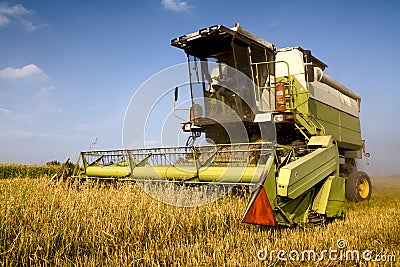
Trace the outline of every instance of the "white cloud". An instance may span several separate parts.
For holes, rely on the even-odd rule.
[[[14,135],[19,138],[23,138],[32,137],[36,135],[36,133],[28,131],[18,130],[15,131],[10,133],[13,135]]]
[[[16,4],[11,6],[6,3],[0,3],[0,27],[7,27],[10,23],[14,22],[18,22],[19,23],[28,31],[35,31],[38,27],[34,25],[33,24],[32,22],[27,20],[25,16],[31,15],[36,13],[32,10],[27,9],[20,4]]]
[[[34,97],[38,102],[38,107],[40,111],[47,113],[62,113],[63,109],[57,105],[57,101],[56,100],[53,96],[55,95],[56,91],[56,90],[55,86],[50,85],[52,86],[47,86],[43,87],[36,92],[34,96]]]
[[[52,137],[60,138],[64,138],[68,136],[63,134],[58,134],[46,132],[39,132],[31,131],[16,129],[12,129],[10,130],[0,131],[0,137],[10,137],[18,139],[23,138],[41,137],[44,138],[54,138]]]
[[[26,15],[33,14],[34,12],[23,7],[22,5],[18,4],[11,6],[10,6],[6,3],[0,3],[0,17],[3,24],[0,24],[0,26],[4,26],[8,24],[12,18],[20,18]]]
[[[55,87],[53,86],[45,86],[47,87],[43,87],[36,92],[35,97],[36,98],[40,99],[41,98],[48,97],[54,95],[55,91]]]
[[[188,10],[190,7],[186,1],[178,0],[162,0],[161,2],[165,9],[171,10],[177,12]]]
[[[64,110],[60,107],[58,107],[53,104],[49,102],[42,102],[38,107],[40,111],[47,113],[62,113],[63,111]]]
[[[31,32],[36,30],[37,28],[38,30],[38,26],[34,25],[33,24],[31,21],[23,20],[21,20],[21,24],[25,27],[26,30]]]
[[[12,112],[8,109],[0,107],[0,114],[3,113],[4,114],[8,114]]]
[[[22,79],[31,78],[39,80],[46,80],[49,78],[37,65],[33,64],[29,64],[19,69],[8,67],[2,70],[0,70],[0,77],[1,79],[10,80],[17,80]]]
[[[80,132],[96,130],[96,128],[93,124],[85,123],[80,123],[76,124],[70,127],[76,131]]]

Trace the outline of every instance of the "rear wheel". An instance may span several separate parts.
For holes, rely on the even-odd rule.
[[[372,185],[369,177],[365,172],[357,171],[353,171],[346,179],[345,191],[346,193],[346,199],[350,201],[357,202],[358,202],[371,199]]]

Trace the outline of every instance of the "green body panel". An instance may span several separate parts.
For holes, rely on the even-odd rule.
[[[307,89],[303,87],[299,81],[293,76],[292,75],[290,79],[292,82],[292,87],[288,87],[285,92],[288,97],[288,101],[286,102],[286,106],[288,110],[298,111],[299,112],[306,113],[308,110],[307,104],[309,97],[309,95]]]
[[[337,176],[336,176],[332,179],[332,183],[330,192],[326,209],[326,216],[329,218],[340,217],[344,217],[345,213],[345,179],[341,177]]]
[[[357,150],[354,150],[344,151],[344,157],[349,158],[356,158],[361,159],[362,157],[362,153],[361,149]]]
[[[333,137],[330,135],[326,135],[328,136],[315,136],[311,137],[307,145],[310,147],[321,147],[325,148],[329,147],[334,144],[333,141]]]
[[[309,110],[310,114],[314,116],[325,128],[325,133],[333,136],[338,142],[339,147],[354,150],[360,150],[362,143],[361,134],[360,119],[348,114],[337,109],[310,98],[308,102]]]
[[[264,183],[264,188],[271,205],[271,206],[273,210],[276,203],[277,191],[276,177],[275,176],[277,167],[275,163],[274,158],[272,155],[266,163],[266,167],[267,169],[270,165],[269,169],[268,174]]]
[[[314,210],[320,214],[325,214],[328,218],[343,217],[345,213],[344,205],[345,201],[345,179],[338,176],[329,176],[325,181],[316,196],[313,203],[312,208]]]
[[[345,209],[344,205],[345,201],[344,188],[344,179],[337,176],[330,176],[321,182],[317,184],[296,198],[294,199],[282,198],[278,197],[272,202],[270,197],[269,198],[274,212],[275,218],[278,224],[281,225],[291,226],[297,224],[306,224],[308,221],[308,215],[311,210],[315,211],[321,215],[325,215],[328,218],[344,217],[345,213]]]
[[[288,164],[280,169],[277,182],[277,187],[278,195],[292,198],[296,198],[337,170],[338,168],[338,151],[336,145],[332,145],[327,148],[318,148],[313,152]]]
[[[296,224],[302,223],[306,223],[308,217],[308,213],[314,197],[315,193],[315,188],[311,188],[311,189],[307,191],[295,199],[279,199],[274,207],[274,212],[276,220],[280,225],[292,226]]]
[[[330,193],[332,188],[332,180],[333,180],[335,176],[329,176],[323,184],[316,196],[313,203],[312,208],[314,210],[320,214],[325,214],[329,198]]]

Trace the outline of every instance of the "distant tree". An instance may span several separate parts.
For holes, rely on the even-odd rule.
[[[60,162],[56,160],[54,160],[47,162],[46,165],[49,166],[59,166],[62,164]]]

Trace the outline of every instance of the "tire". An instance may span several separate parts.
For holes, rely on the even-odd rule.
[[[350,201],[357,202],[368,200],[370,200],[372,191],[372,185],[369,176],[364,172],[358,171],[354,171],[346,178],[345,187],[345,191],[346,199]]]

